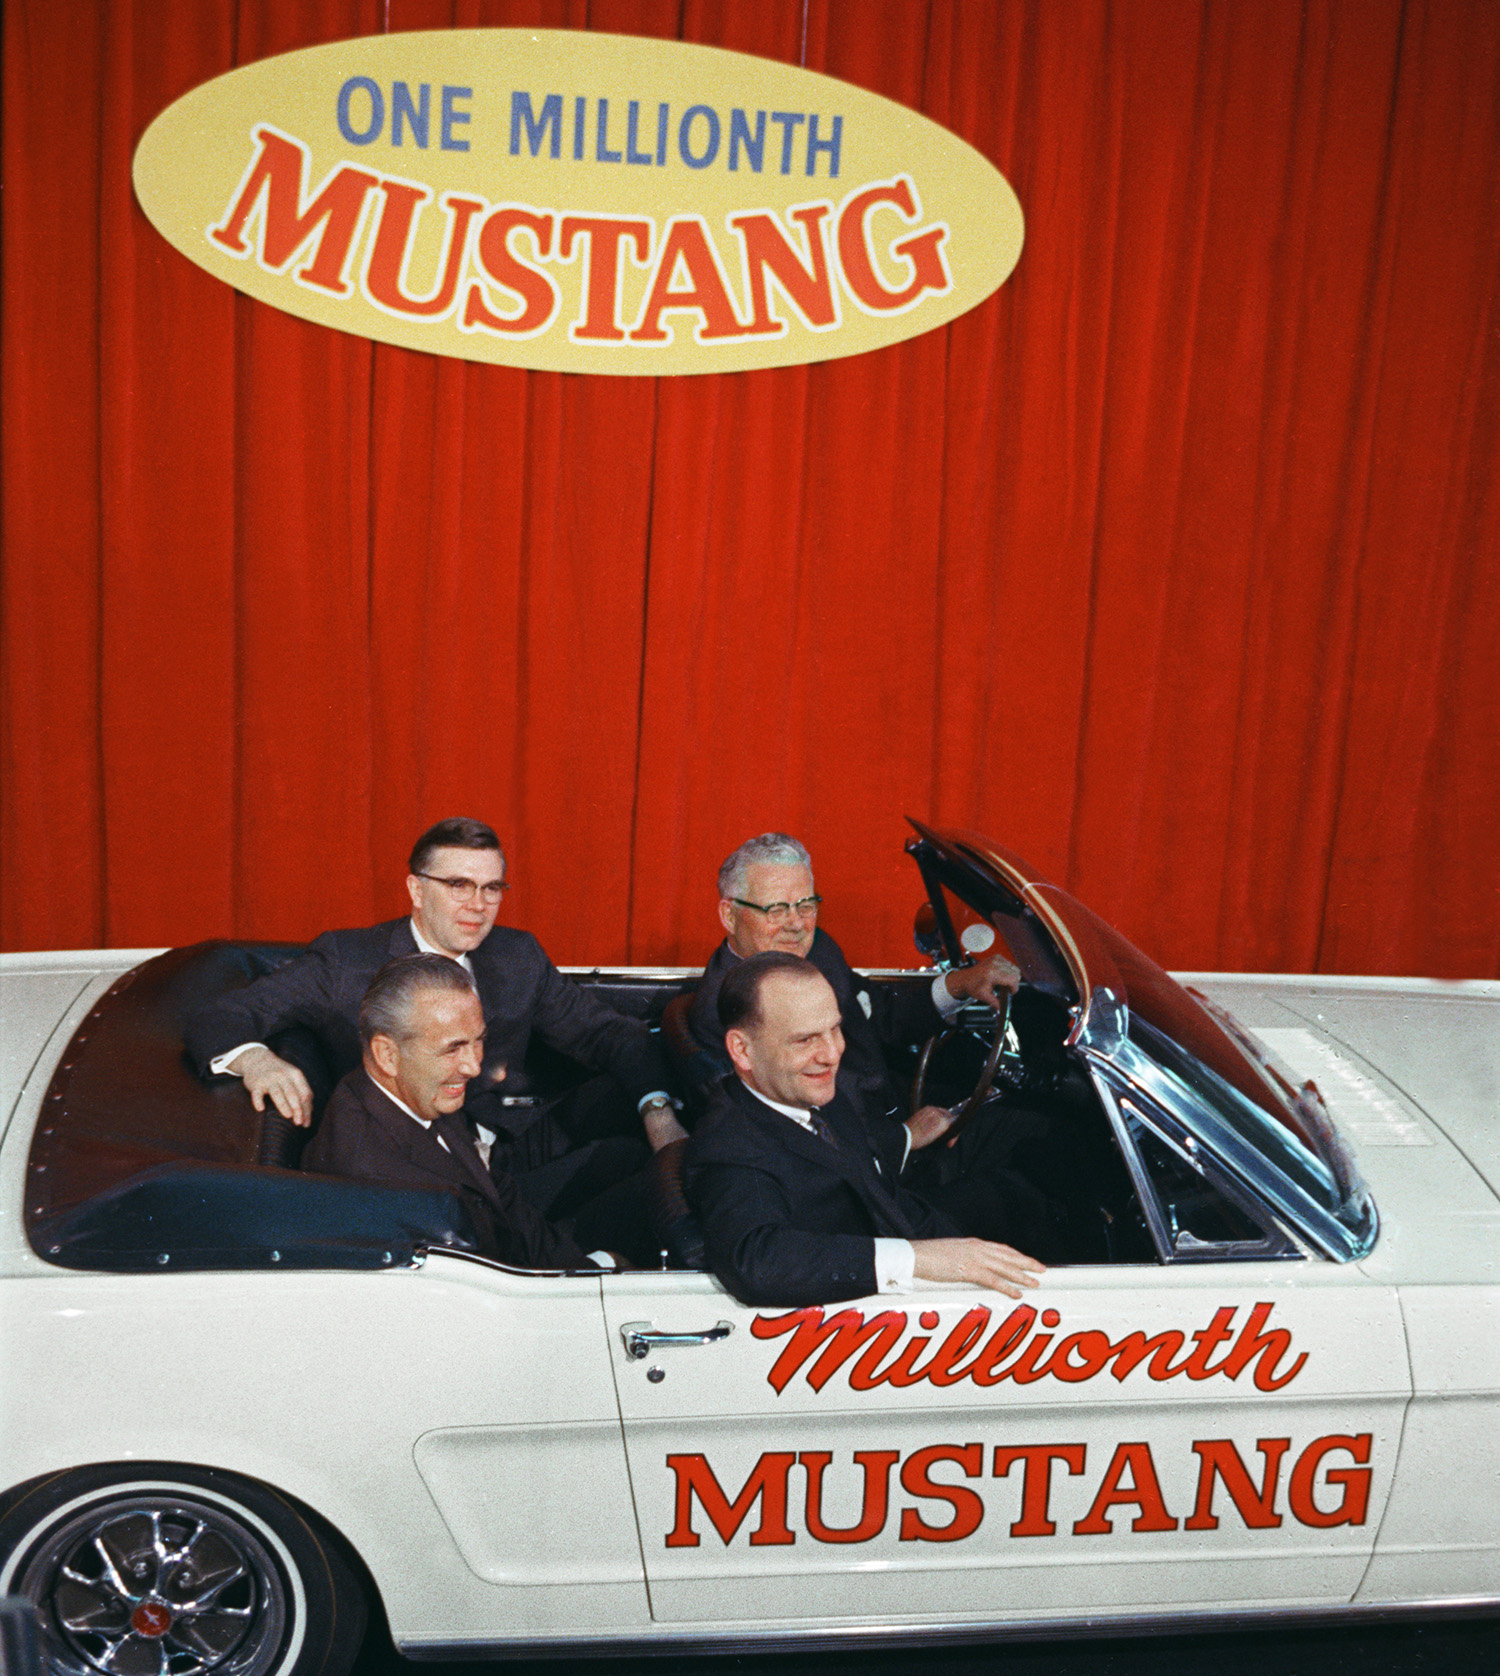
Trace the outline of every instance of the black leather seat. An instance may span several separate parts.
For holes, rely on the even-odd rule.
[[[237,1080],[200,1081],[182,1049],[184,1021],[201,1004],[295,957],[299,945],[211,942],[169,952],[127,972],[101,997],[75,1033],[50,1083],[28,1164],[25,1224],[34,1249],[59,1265],[130,1272],[157,1268],[376,1267],[405,1262],[420,1245],[443,1244],[474,1250],[476,1235],[453,1195],[381,1188],[286,1172],[305,1135],[273,1112],[258,1115]],[[315,1037],[301,1029],[278,1036],[269,1044],[302,1066],[322,1104],[333,1081]]]
[[[655,1153],[648,1168],[648,1203],[653,1235],[658,1250],[665,1252],[665,1266],[676,1269],[702,1270],[706,1268],[705,1245],[702,1231],[688,1203],[683,1188],[683,1165],[687,1142],[679,1139]]]
[[[691,1129],[705,1107],[712,1088],[730,1068],[727,1057],[716,1056],[702,1048],[687,1027],[694,991],[688,991],[673,998],[664,1009],[661,1019],[661,1035],[683,1096],[685,1126]]]

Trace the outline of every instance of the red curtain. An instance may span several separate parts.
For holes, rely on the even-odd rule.
[[[507,839],[519,888],[506,907],[563,962],[700,961],[713,944],[716,864],[742,836],[783,827],[812,846],[826,922],[858,962],[906,964],[916,876],[901,854],[904,814],[983,829],[1062,881],[1173,967],[1500,975],[1500,215],[1500,9],[1489,0],[925,0],[41,0],[3,8],[3,946],[158,945],[220,934],[291,938],[400,911],[405,850],[424,824],[453,812],[488,818]],[[451,25],[561,26],[669,36],[805,63],[919,108],[981,149],[1015,185],[1028,219],[1020,268],[990,301],[946,328],[871,355],[810,367],[674,380],[583,378],[445,361],[320,329],[237,295],[167,246],[132,200],[129,160],[146,123],[186,89],[251,59],[348,35]]]

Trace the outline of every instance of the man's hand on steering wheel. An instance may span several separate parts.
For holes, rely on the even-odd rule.
[[[914,1152],[929,1146],[947,1134],[955,1122],[955,1113],[946,1107],[931,1105],[924,1105],[905,1121],[910,1137],[910,1149]]]
[[[1006,1049],[1011,1001],[1019,988],[1022,976],[1018,967],[999,951],[970,966],[954,968],[944,976],[948,991],[955,999],[977,1001],[992,1010],[995,1019],[981,1024],[970,1021],[956,1022],[928,1039],[921,1052],[912,1085],[913,1122],[934,1108],[925,1107],[924,1095],[930,1065],[937,1048],[952,1035],[971,1032],[987,1043],[986,1061],[971,1092],[955,1104],[950,1124],[920,1140],[913,1129],[913,1147],[924,1145],[951,1128],[948,1144],[953,1145],[960,1130],[987,1100]]]
[[[1013,996],[1018,990],[1022,976],[1018,967],[1003,954],[997,952],[970,966],[958,967],[948,972],[945,980],[948,991],[954,998],[981,1001],[998,1012],[1003,1004],[1001,996]]]

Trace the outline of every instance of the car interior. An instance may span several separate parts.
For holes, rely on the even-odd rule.
[[[184,1019],[203,1002],[296,956],[299,945],[214,941],[168,952],[124,975],[96,1004],[70,1044],[47,1092],[28,1170],[26,1224],[32,1247],[54,1264],[125,1272],[183,1268],[374,1267],[409,1262],[414,1251],[433,1244],[474,1251],[476,1230],[457,1195],[375,1187],[302,1172],[296,1166],[307,1135],[271,1110],[258,1115],[236,1081],[197,1079],[181,1050]],[[1088,1075],[1063,1050],[1070,1015],[1061,998],[1026,985],[1014,1000],[999,1055],[994,1054],[996,1021],[986,1008],[972,1010],[934,1044],[905,1043],[892,1070],[909,1083],[926,1051],[924,1100],[954,1105],[970,1094],[991,1058],[997,1060],[992,1087],[970,1118],[971,1128],[993,1134],[1013,1165],[1060,1206],[1070,1262],[1151,1262],[1155,1255],[1126,1169]],[[689,1121],[716,1069],[686,1033],[685,1010],[692,989],[669,977],[598,971],[576,976],[619,1011],[657,1023],[677,1074]],[[702,1237],[681,1189],[681,1141],[653,1159],[650,1200],[654,1243],[669,1268],[702,1268]],[[335,1081],[320,1044],[308,1031],[292,1031],[269,1044],[306,1071],[321,1109]],[[526,1068],[537,1083],[558,1093],[585,1070],[537,1043]],[[875,983],[930,982],[930,978],[892,975]]]

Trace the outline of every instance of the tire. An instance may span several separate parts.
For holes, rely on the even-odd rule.
[[[268,1488],[213,1471],[159,1462],[76,1469],[33,1481],[0,1500],[0,1595],[18,1594],[34,1603],[40,1618],[43,1661],[49,1676],[345,1676],[359,1651],[367,1618],[364,1591],[335,1543],[287,1500]]]

